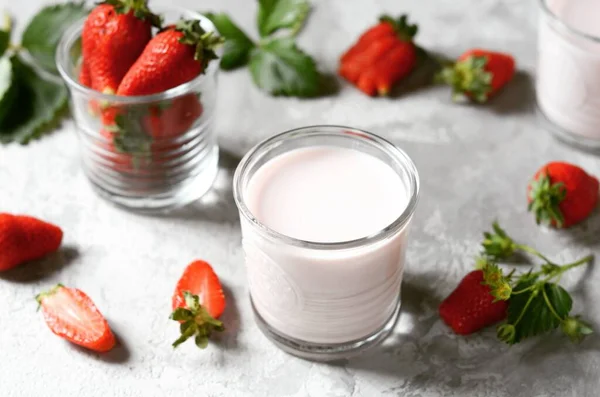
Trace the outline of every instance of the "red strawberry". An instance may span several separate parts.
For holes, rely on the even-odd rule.
[[[36,299],[40,305],[47,325],[53,333],[73,343],[98,352],[105,352],[111,350],[115,344],[115,338],[106,320],[88,296],[83,292],[77,289],[64,287],[60,284],[48,291],[37,295]]]
[[[359,39],[341,58],[338,73],[368,95],[387,95],[394,84],[407,76],[415,68],[417,57],[417,50],[412,38],[417,34],[417,26],[408,24],[406,14],[396,20],[388,16],[380,17],[380,23],[366,31]]]
[[[83,85],[87,87],[91,87],[91,78],[89,70],[86,63],[84,63],[86,62],[82,63],[81,68],[79,74],[79,82]]]
[[[435,77],[438,81],[450,85],[453,89],[453,94],[454,98],[458,98],[463,95],[475,101],[482,103],[487,101],[490,97],[494,95],[513,78],[515,71],[515,63],[514,59],[511,55],[503,53],[480,49],[473,49],[467,51],[460,56],[455,64],[446,67]]]
[[[92,88],[103,93],[115,93],[122,79],[141,53],[152,37],[152,26],[160,26],[160,18],[149,11],[146,0],[106,0],[94,8],[86,20],[82,34],[83,59],[90,72]]]
[[[220,281],[211,266],[205,261],[197,260],[188,265],[178,282],[172,298],[172,305],[173,311],[171,319],[181,322],[181,337],[173,343],[174,348],[195,334],[195,342],[199,347],[205,348],[212,331],[224,331],[223,323],[216,319],[222,314],[225,308],[225,298]]]
[[[483,328],[494,324],[504,319],[507,313],[508,302],[502,300],[495,302],[489,286],[483,284],[484,280],[484,274],[482,270],[476,270],[467,274],[452,293],[443,301],[439,307],[439,312],[440,316],[446,324],[452,328],[455,333],[463,335],[470,334]]]
[[[0,213],[0,271],[4,271],[15,267],[25,262],[43,257],[57,250],[62,242],[63,232],[59,227],[32,217],[20,215],[13,215],[5,213]]]
[[[537,223],[543,222],[559,228],[567,228],[582,221],[588,217],[597,206],[599,195],[599,182],[597,178],[588,174],[581,168],[565,162],[550,162],[537,171],[527,189],[529,208],[535,215]]]
[[[126,96],[137,95],[148,95],[162,92],[190,81],[205,71],[209,62],[217,57],[213,49],[216,44],[220,43],[220,39],[204,31],[197,20],[179,21],[176,26],[172,26],[156,35],[146,46],[142,53],[126,74],[118,88],[117,94]]]
[[[203,110],[202,104],[196,94],[188,94],[171,100],[166,106],[158,106],[150,108],[150,115],[146,117],[143,122],[146,130],[153,138],[169,138],[176,137],[186,132],[202,114]]]

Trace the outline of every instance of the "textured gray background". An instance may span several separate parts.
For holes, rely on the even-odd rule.
[[[497,217],[517,238],[534,243],[557,260],[568,261],[592,252],[599,254],[600,216],[570,231],[560,232],[539,229],[526,211],[525,187],[531,174],[547,160],[570,160],[600,175],[598,158],[574,150],[553,140],[536,120],[532,81],[535,71],[537,2],[532,0],[428,0],[414,1],[314,0],[315,8],[300,41],[326,71],[335,71],[338,56],[381,12],[407,12],[422,25],[418,40],[423,46],[454,56],[467,47],[476,45],[514,52],[520,72],[504,93],[486,107],[452,105],[447,88],[418,88],[418,80],[403,89],[404,94],[392,99],[369,99],[343,82],[338,95],[314,100],[278,99],[265,96],[254,87],[246,70],[222,75],[218,134],[223,149],[229,151],[214,190],[199,203],[166,217],[144,217],[119,210],[92,194],[79,165],[74,124],[66,122],[61,130],[26,147],[15,145],[0,148],[0,210],[35,215],[60,224],[65,232],[64,247],[59,253],[0,276],[0,396],[212,396],[360,397],[385,396],[594,396],[598,394],[600,339],[596,336],[575,347],[557,335],[529,341],[509,349],[495,339],[493,329],[467,338],[452,335],[437,317],[437,303],[472,266],[481,233]],[[235,158],[261,139],[290,128],[317,123],[335,123],[364,128],[388,138],[408,152],[420,170],[423,193],[414,223],[403,294],[404,310],[394,335],[371,353],[332,366],[292,358],[272,346],[255,327],[249,307],[237,215],[230,188]],[[176,337],[177,325],[168,320],[172,289],[184,266],[197,257],[212,262],[226,286],[229,306],[223,318],[230,331],[203,352],[189,344],[173,352],[169,343]],[[36,308],[33,295],[59,282],[86,290],[107,317],[123,344],[112,352],[101,356],[83,351],[51,335]],[[576,295],[576,307],[600,326],[596,269],[577,270],[564,278]],[[255,3],[249,0],[175,1],[195,9],[227,10],[252,33]],[[11,10],[21,22],[31,17],[39,1],[1,1],[0,5]]]

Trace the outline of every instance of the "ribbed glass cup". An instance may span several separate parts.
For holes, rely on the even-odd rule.
[[[120,96],[104,94],[86,87],[79,83],[78,77],[81,66],[81,33],[84,21],[82,20],[68,29],[60,41],[56,58],[58,69],[70,92],[70,107],[77,129],[80,145],[80,154],[84,170],[92,185],[99,194],[116,204],[137,211],[164,211],[185,205],[198,199],[210,189],[218,170],[218,149],[213,128],[213,123],[217,94],[217,79],[218,61],[211,62],[205,73],[191,81],[162,93],[144,96]],[[180,19],[199,19],[205,31],[216,31],[208,19],[197,13],[179,8],[170,8],[165,10],[158,10],[165,19],[165,24],[174,23]]]
[[[404,268],[409,226],[418,201],[419,189],[419,177],[414,163],[404,152],[389,142],[373,134],[352,128],[337,126],[311,126],[282,133],[258,144],[241,161],[234,175],[234,197],[240,214],[242,235],[251,301],[257,323],[265,335],[286,352],[309,359],[328,361],[351,356],[376,345],[388,336],[395,324],[400,310],[400,290]],[[282,234],[270,228],[254,215],[247,204],[247,187],[258,170],[272,159],[298,149],[312,147],[348,148],[373,156],[388,165],[399,177],[404,189],[407,204],[400,215],[384,228],[369,236],[350,241],[326,242],[305,241]]]

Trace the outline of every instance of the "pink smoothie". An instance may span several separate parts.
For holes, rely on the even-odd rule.
[[[314,343],[341,343],[363,338],[379,330],[391,316],[397,307],[404,262],[406,229],[401,230],[386,240],[356,248],[341,250],[309,249],[263,238],[243,218],[242,225],[251,296],[256,309],[268,324],[287,336]],[[353,149],[319,146],[293,150],[268,161],[252,176],[246,188],[244,197],[250,211],[260,222],[278,233],[301,240],[324,243],[343,242],[373,235],[390,225],[404,212],[409,200],[407,189],[398,173],[378,158]]]
[[[539,25],[539,41],[537,89],[538,104],[548,119],[569,132],[582,137],[600,141],[600,24],[598,20],[600,13],[600,0],[544,0],[549,10],[560,22],[544,13]],[[585,34],[595,36],[597,40],[582,36]]]

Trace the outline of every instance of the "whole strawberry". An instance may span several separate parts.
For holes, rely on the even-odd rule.
[[[476,270],[467,274],[452,293],[443,301],[439,307],[439,312],[440,316],[446,324],[452,328],[455,333],[465,335],[473,333],[481,329],[499,322],[503,320],[507,314],[508,302],[504,300],[500,300],[496,301],[489,286],[484,284],[484,272],[481,270]]]
[[[417,52],[413,39],[417,32],[417,26],[408,24],[406,15],[402,15],[398,20],[387,16],[380,17],[380,23],[366,31],[359,39],[341,58],[338,73],[366,94],[372,96],[377,95],[387,95],[394,84],[407,76],[415,68],[417,57]]]
[[[122,79],[141,53],[152,37],[152,26],[160,26],[160,18],[149,11],[146,0],[105,0],[92,10],[85,22],[82,33],[82,43],[83,65],[88,69],[92,88],[101,92],[115,94]]]
[[[137,60],[131,67],[118,87],[117,94],[126,96],[139,95],[149,95],[166,91],[192,80],[205,71],[209,62],[217,57],[213,49],[222,40],[211,33],[204,31],[198,20],[187,20],[178,22],[176,26],[171,26],[156,35],[147,45]]]
[[[529,206],[529,211],[534,212],[537,224],[542,222],[560,228],[566,228],[585,220],[597,206],[599,195],[599,182],[597,178],[588,174],[578,166],[563,162],[550,162],[537,171],[529,185],[527,191]]]
[[[515,71],[515,62],[513,57],[508,54],[481,49],[471,49],[462,54],[454,64],[446,67],[436,76],[437,81],[450,85],[453,90],[453,98],[457,99],[464,95],[477,102],[483,103],[493,96],[513,78]]]
[[[59,227],[29,216],[17,215],[13,215],[5,213],[0,213],[0,271],[5,271],[15,267],[25,262],[41,258],[57,250],[60,246],[62,241],[63,233]]]

